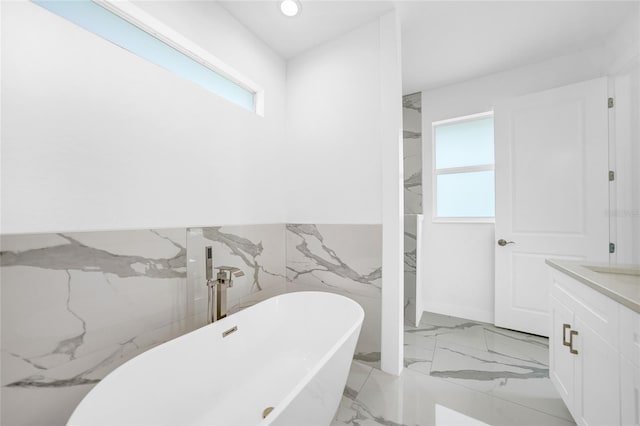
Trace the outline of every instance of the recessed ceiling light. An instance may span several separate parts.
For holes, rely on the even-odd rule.
[[[297,0],[283,0],[280,5],[280,9],[283,14],[288,17],[292,17],[297,15],[300,12],[301,6],[300,2]]]

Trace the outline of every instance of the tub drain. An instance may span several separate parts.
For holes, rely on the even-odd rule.
[[[268,407],[263,410],[262,416],[263,420],[265,418],[273,411],[274,407]]]

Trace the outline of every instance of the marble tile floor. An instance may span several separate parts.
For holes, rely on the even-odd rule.
[[[425,313],[418,327],[405,326],[404,359],[405,369],[399,378],[382,372],[373,364],[354,360],[342,399],[332,426],[350,425],[354,426],[449,425],[571,425],[575,423],[548,377],[548,343],[546,338],[498,328],[492,325],[436,314]]]

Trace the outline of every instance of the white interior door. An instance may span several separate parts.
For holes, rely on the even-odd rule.
[[[608,260],[609,233],[608,228],[608,145],[607,82],[605,77],[512,99],[499,103],[494,109],[496,177],[495,322],[497,326],[549,336],[549,303],[550,273],[544,262],[546,258],[604,261]],[[509,244],[498,245],[500,239]]]

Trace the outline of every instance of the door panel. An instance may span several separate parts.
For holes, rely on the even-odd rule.
[[[531,108],[514,109],[512,113],[511,138],[512,165],[509,177],[512,182],[510,198],[512,211],[513,231],[519,233],[577,234],[584,231],[583,203],[581,199],[584,190],[584,176],[583,158],[585,149],[583,113],[583,103],[574,99],[561,104],[538,105]]]
[[[511,253],[512,271],[511,281],[514,287],[512,293],[513,298],[511,302],[514,309],[528,311],[535,313],[545,313],[541,307],[545,306],[547,302],[545,295],[549,294],[551,282],[548,275],[541,277],[538,274],[541,264],[544,264],[544,255],[532,253]]]
[[[602,78],[520,97],[499,103],[494,108],[496,164],[496,238],[515,242],[504,246],[496,245],[495,321],[498,326],[549,336],[549,291],[550,275],[543,259],[550,258],[601,261],[608,261],[608,168],[607,81]]]

